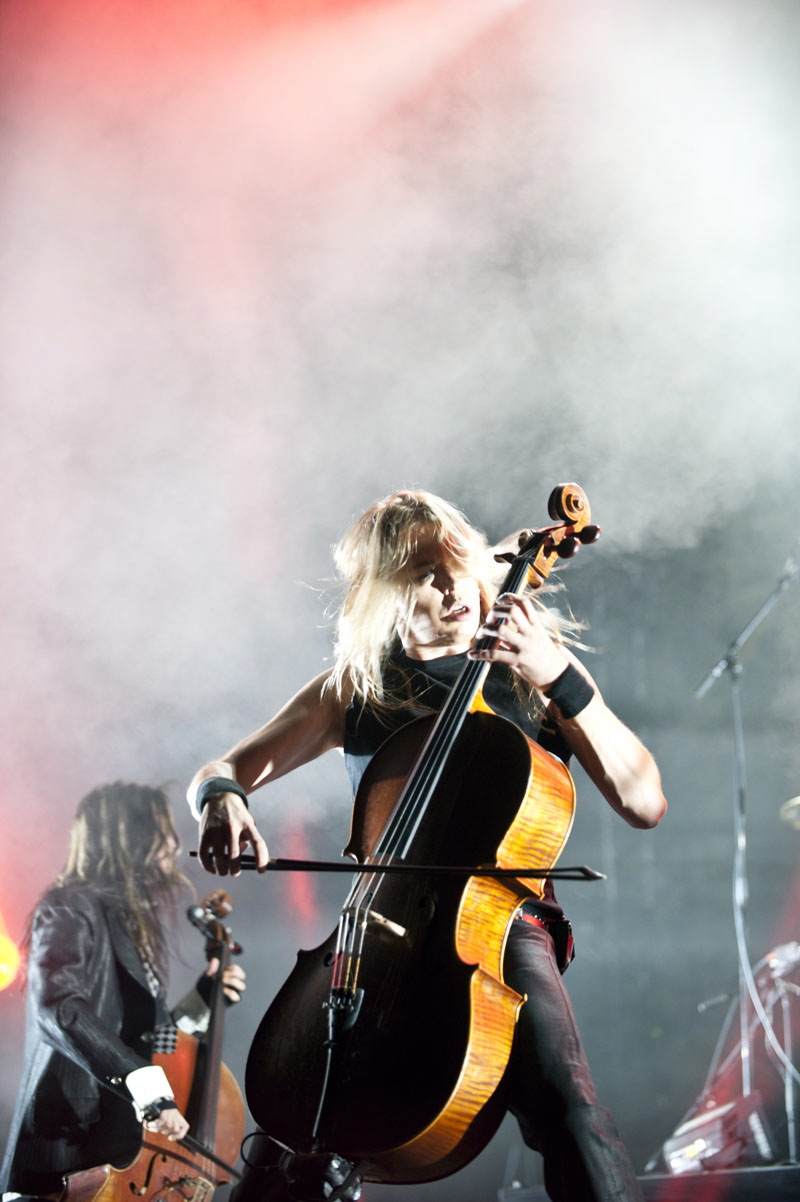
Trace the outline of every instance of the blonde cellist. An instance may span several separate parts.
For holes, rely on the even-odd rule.
[[[654,828],[666,811],[658,770],[651,754],[608,707],[593,679],[564,641],[566,625],[529,595],[496,596],[497,562],[485,538],[452,505],[429,493],[402,490],[376,503],[357,519],[336,548],[336,561],[346,590],[339,618],[334,666],[307,684],[265,725],[197,772],[188,795],[200,821],[200,859],[210,873],[238,873],[242,851],[251,847],[262,870],[267,864],[267,847],[248,805],[249,794],[331,749],[343,750],[353,789],[386,736],[421,713],[439,709],[467,659],[483,658],[492,665],[483,693],[494,712],[512,721],[561,760],[576,756],[607,803],[633,828]],[[642,1198],[633,1168],[610,1113],[598,1101],[562,976],[573,953],[570,927],[549,883],[543,896],[522,903],[506,942],[504,980],[527,999],[520,1012],[503,1089],[526,1142],[543,1154],[546,1187],[553,1202],[631,1202]],[[240,1199],[282,1197],[276,1170],[253,1171],[240,1188]],[[476,639],[498,636],[490,648],[476,649]],[[257,1163],[259,1149],[252,1147],[247,1160]],[[358,1197],[355,1187],[342,1197]]]

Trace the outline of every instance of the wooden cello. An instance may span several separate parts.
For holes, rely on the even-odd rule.
[[[171,1054],[154,1054],[153,1063],[162,1066],[173,1089],[176,1103],[190,1125],[189,1134],[181,1141],[171,1142],[167,1136],[144,1129],[140,1151],[128,1167],[116,1168],[107,1164],[66,1176],[64,1192],[54,1196],[61,1202],[128,1202],[135,1197],[150,1202],[206,1202],[218,1187],[240,1177],[235,1167],[245,1128],[244,1102],[239,1086],[221,1058],[225,1011],[222,978],[235,946],[221,920],[232,910],[230,895],[217,889],[199,906],[190,908],[190,919],[206,934],[208,958],[216,956],[221,962],[212,982],[209,1026],[202,1039],[178,1030],[177,1049]]]
[[[265,1014],[253,1040],[246,1068],[246,1092],[251,1112],[266,1134],[301,1157],[335,1153],[358,1165],[363,1180],[403,1183],[433,1180],[456,1171],[476,1156],[495,1132],[506,1109],[499,1087],[509,1058],[517,1015],[524,999],[503,982],[502,961],[508,927],[524,898],[544,894],[544,877],[497,878],[446,873],[448,868],[535,864],[542,873],[555,864],[568,838],[574,813],[574,786],[567,768],[486,704],[481,689],[490,665],[470,659],[439,714],[413,720],[391,735],[371,760],[356,795],[349,841],[345,850],[360,866],[334,933],[315,950],[299,952],[296,967]],[[555,561],[598,537],[583,489],[563,484],[550,497],[550,516],[560,523],[534,532],[512,561],[502,592],[520,592],[541,585]],[[385,870],[399,864],[429,866],[404,877]]]

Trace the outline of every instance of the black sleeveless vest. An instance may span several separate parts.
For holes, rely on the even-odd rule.
[[[345,720],[344,753],[348,774],[355,794],[368,762],[390,734],[415,718],[440,710],[467,662],[467,652],[424,661],[409,658],[401,649],[391,655],[385,670],[386,692],[392,695],[408,696],[412,699],[408,706],[382,711],[354,699],[347,708]],[[567,763],[570,755],[569,748],[546,716],[534,718],[525,710],[514,686],[514,676],[504,665],[492,665],[483,687],[484,698],[494,712],[516,724],[532,739]]]

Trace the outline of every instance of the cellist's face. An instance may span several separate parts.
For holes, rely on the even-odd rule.
[[[398,632],[405,651],[410,657],[421,660],[459,653],[469,648],[480,624],[480,592],[478,582],[453,560],[435,538],[423,536],[405,570],[409,583],[398,620]]]

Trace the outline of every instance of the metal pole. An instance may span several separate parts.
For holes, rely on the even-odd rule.
[[[695,692],[696,699],[700,700],[726,670],[730,675],[734,752],[734,829],[735,843],[732,887],[734,920],[738,953],[741,1067],[743,1096],[751,1093],[751,1042],[747,1013],[751,987],[750,959],[747,949],[747,913],[748,891],[746,826],[746,771],[741,702],[741,680],[743,671],[738,652],[777,602],[782,593],[800,576],[800,569],[789,557],[776,587],[744,629],[730,646],[725,656],[714,665]]]
[[[737,657],[732,659],[730,664],[734,749],[734,828],[735,839],[732,895],[738,955],[740,1046],[742,1093],[746,1098],[752,1090],[751,1043],[748,1011],[749,989],[743,964],[750,964],[747,949],[747,924],[748,884],[746,816],[746,770],[741,703],[741,685],[742,667]]]

